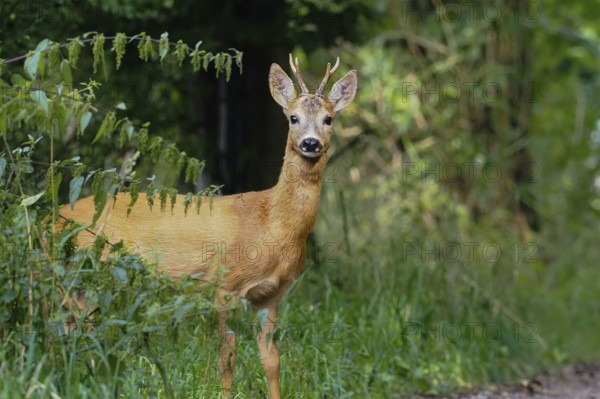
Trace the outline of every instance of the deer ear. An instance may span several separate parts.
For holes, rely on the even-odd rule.
[[[297,96],[293,82],[278,64],[273,63],[271,66],[269,76],[269,85],[272,96],[277,103],[285,109],[287,109],[289,103],[295,100]]]
[[[334,104],[334,111],[337,112],[344,108],[353,101],[357,90],[357,74],[356,70],[351,70],[343,77],[335,83],[327,97],[330,103]]]

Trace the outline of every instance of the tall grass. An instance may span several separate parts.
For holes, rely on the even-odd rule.
[[[545,229],[524,240],[502,210],[474,219],[449,191],[421,179],[401,179],[397,176],[356,184],[342,175],[324,185],[321,212],[309,252],[306,268],[282,302],[278,335],[282,353],[282,385],[285,398],[415,397],[416,393],[442,393],[491,382],[520,379],[551,366],[598,357],[600,310],[596,297],[600,272],[594,265],[599,255],[593,226],[554,219],[559,229]],[[72,241],[73,227],[51,235],[51,199],[43,197],[29,206],[3,188],[0,212],[1,280],[0,311],[0,391],[5,398],[181,398],[217,398],[222,396],[217,359],[219,340],[212,297],[215,286],[200,286],[190,277],[175,282],[119,243],[110,246],[101,238],[90,248],[75,248]],[[238,398],[265,397],[267,390],[254,341],[254,319],[246,304],[239,303],[230,322],[239,336],[234,392]],[[83,294],[100,307],[92,315],[84,308],[74,326],[63,306],[66,292],[74,296]],[[5,188],[28,163],[27,156],[4,176]]]
[[[592,300],[600,272],[592,266],[593,250],[579,257],[576,269],[564,267],[581,246],[590,245],[594,232],[583,230],[577,240],[560,248],[550,248],[553,237],[539,237],[540,248],[534,263],[514,262],[512,256],[493,263],[479,254],[471,260],[452,261],[436,252],[407,254],[407,241],[433,249],[443,233],[451,235],[451,230],[426,236],[408,233],[403,237],[361,234],[362,215],[357,202],[347,201],[346,215],[340,214],[338,186],[325,188],[322,217],[316,230],[317,245],[312,248],[306,270],[299,278],[282,304],[279,333],[282,356],[282,382],[284,398],[351,398],[414,397],[415,393],[441,393],[496,381],[513,380],[562,363],[597,356],[598,305]],[[215,328],[215,317],[206,294],[197,293],[192,281],[175,282],[156,274],[136,256],[122,253],[102,262],[82,249],[75,253],[93,272],[83,279],[81,289],[90,289],[102,298],[110,292],[113,298],[91,319],[69,334],[57,328],[64,317],[57,308],[52,325],[46,319],[30,324],[14,319],[4,322],[0,354],[0,391],[5,398],[97,398],[101,397],[146,398],[219,398],[221,394],[217,357],[219,341]],[[254,342],[252,315],[241,303],[232,321],[238,333],[238,358],[234,384],[235,398],[265,397],[267,390]],[[515,240],[487,231],[488,226],[471,226],[468,240],[493,241],[503,248],[510,248]],[[3,257],[3,271],[19,258]],[[339,235],[346,216],[348,240]],[[126,270],[125,279],[113,271],[116,266]]]

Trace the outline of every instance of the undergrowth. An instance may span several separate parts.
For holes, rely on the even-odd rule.
[[[474,221],[452,195],[435,185],[389,176],[389,180],[358,186],[346,181],[325,185],[321,213],[306,268],[282,303],[278,336],[281,348],[283,397],[294,398],[410,398],[419,393],[444,393],[494,381],[513,380],[567,362],[597,356],[599,319],[594,285],[600,276],[593,263],[597,258],[593,228],[577,230],[568,243],[548,232],[525,241],[514,230],[488,216]],[[0,128],[4,144],[0,159],[0,337],[0,395],[4,398],[221,398],[213,285],[199,285],[191,277],[174,281],[140,258],[133,248],[99,239],[91,248],[77,248],[72,238],[78,227],[55,230],[59,203],[73,203],[84,191],[95,194],[97,209],[102,209],[111,194],[122,189],[167,208],[174,191],[139,177],[135,167],[141,159],[170,164],[187,182],[195,182],[203,164],[149,132],[148,124],[136,126],[117,112],[125,111],[120,103],[104,111],[93,104],[96,83],[92,81],[79,88],[66,84],[83,43],[92,43],[97,73],[106,70],[103,45],[108,38],[99,35],[59,44],[45,41],[25,58],[25,77],[12,72],[0,105]],[[241,53],[209,53],[168,41],[168,35],[155,42],[146,35],[112,37],[117,67],[126,42],[138,42],[140,57],[179,64],[189,57],[194,70],[212,65],[229,76],[233,62],[241,61]],[[243,303],[236,305],[232,322],[239,337],[234,396],[238,398],[265,397],[267,390],[254,341],[252,315]],[[90,168],[79,158],[55,160],[54,148],[67,132],[104,149],[132,150],[121,170]],[[99,307],[72,311],[65,309],[67,299],[83,296]],[[188,197],[189,202],[219,193],[216,186]],[[51,81],[56,90],[50,100],[39,84]],[[433,213],[435,224],[422,219]],[[577,257],[577,267],[566,267]]]

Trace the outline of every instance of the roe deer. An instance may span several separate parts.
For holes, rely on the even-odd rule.
[[[304,266],[307,236],[313,227],[319,207],[321,186],[332,132],[332,123],[336,113],[353,101],[357,88],[357,72],[352,70],[334,84],[326,96],[323,91],[331,75],[339,65],[339,57],[333,69],[328,63],[325,75],[315,94],[310,94],[302,79],[297,58],[294,63],[290,54],[290,65],[301,88],[301,95],[297,94],[292,81],[279,65],[272,63],[269,75],[269,87],[274,100],[281,106],[289,122],[289,129],[283,165],[278,181],[272,189],[213,198],[212,206],[201,206],[198,212],[190,208],[186,215],[184,211],[184,195],[178,195],[174,210],[162,212],[152,209],[139,200],[127,216],[129,194],[121,193],[107,205],[90,232],[81,230],[77,238],[79,245],[90,245],[97,234],[104,234],[110,243],[123,240],[125,244],[135,244],[144,258],[156,262],[159,269],[175,277],[199,273],[208,279],[214,279],[220,268],[224,265],[224,274],[220,277],[216,298],[218,304],[225,304],[226,297],[245,298],[250,302],[255,312],[262,311],[265,317],[257,330],[256,340],[268,383],[269,396],[274,399],[280,398],[279,374],[280,360],[276,342],[272,339],[281,298]],[[235,333],[227,328],[228,311],[223,309],[219,311],[219,330],[222,335],[219,362],[223,387],[228,395],[232,383],[235,360]],[[92,196],[76,201],[74,208],[64,207],[61,214],[80,223],[90,224],[95,211]]]

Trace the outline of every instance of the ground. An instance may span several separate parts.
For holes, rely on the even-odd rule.
[[[422,396],[421,399],[600,399],[600,363],[598,364],[580,364],[540,375],[528,380],[518,383],[499,385],[468,393],[439,396]]]

